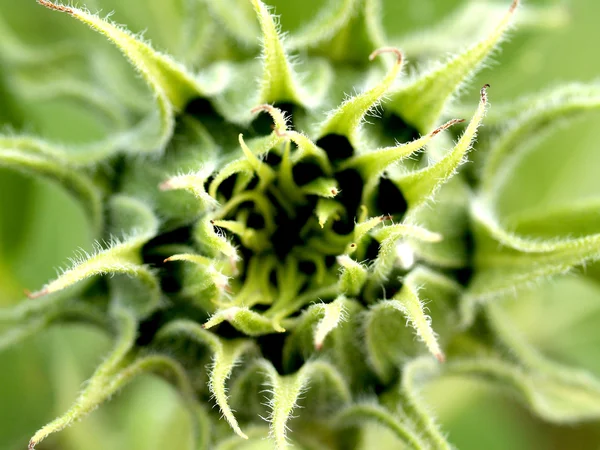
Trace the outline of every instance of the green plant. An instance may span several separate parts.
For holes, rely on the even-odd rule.
[[[53,179],[81,201],[99,241],[94,254],[81,253],[72,266],[13,309],[0,312],[2,347],[55,323],[79,321],[100,327],[115,336],[115,348],[96,371],[71,409],[33,435],[29,448],[87,414],[140,373],[155,372],[176,384],[197,425],[197,448],[244,448],[242,438],[259,447],[353,448],[365,422],[376,421],[390,428],[409,448],[451,448],[417,393],[427,380],[442,374],[472,374],[512,388],[541,418],[568,423],[599,418],[600,383],[592,374],[548,360],[517,331],[500,305],[513,292],[594,261],[600,256],[596,203],[579,204],[563,210],[547,209],[499,221],[497,193],[534,139],[563,119],[600,106],[600,86],[574,84],[491,110],[480,130],[488,105],[487,84],[464,126],[452,116],[451,100],[502,39],[518,6],[515,0],[486,38],[429,70],[402,77],[403,54],[388,43],[379,23],[377,0],[335,1],[302,30],[283,40],[273,15],[261,1],[190,2],[189,15],[213,18],[200,35],[191,26],[177,62],[121,28],[82,9],[39,0],[41,4],[87,24],[113,42],[132,63],[155,95],[151,109],[134,84],[99,54],[79,55],[77,48],[61,48],[45,56],[57,67],[74,58],[105,69],[98,86],[91,87],[63,78],[44,88],[83,99],[114,125],[116,130],[100,142],[76,148],[25,135],[5,135],[0,138],[0,164]],[[481,136],[474,167],[461,173],[478,132]],[[444,45],[432,38],[430,47]],[[302,54],[293,64],[289,55]],[[261,34],[262,51],[255,44]]]

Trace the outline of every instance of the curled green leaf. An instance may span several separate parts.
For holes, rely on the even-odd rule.
[[[335,422],[341,427],[347,427],[355,424],[362,425],[366,419],[368,421],[373,421],[389,429],[406,445],[410,448],[417,449],[421,449],[428,448],[426,443],[422,443],[422,439],[415,431],[411,429],[411,423],[408,421],[403,421],[385,408],[375,403],[367,403],[365,402],[351,405],[339,412],[335,417]]]
[[[46,156],[40,153],[13,148],[9,147],[0,147],[0,166],[47,178],[58,183],[78,199],[88,214],[90,222],[96,235],[100,227],[103,217],[101,202],[102,198],[101,192],[94,184],[89,176],[77,172],[74,167],[70,167],[62,161]]]
[[[167,145],[173,134],[175,125],[174,112],[183,108],[192,98],[205,96],[209,93],[215,93],[222,89],[227,79],[226,73],[221,69],[218,78],[209,74],[202,80],[189,73],[186,69],[171,58],[154,50],[149,44],[134,36],[128,31],[110,22],[79,8],[62,5],[46,0],[37,0],[40,4],[54,10],[65,13],[84,23],[93,29],[104,35],[118,47],[142,76],[156,96],[157,102],[158,119],[152,115],[148,117],[147,121],[141,123],[139,129],[133,129],[119,137],[114,144],[117,147],[136,147],[146,150],[163,150]],[[206,82],[209,78],[218,82],[212,86]]]
[[[349,159],[342,167],[347,168],[354,167],[359,170],[366,180],[370,181],[378,179],[386,169],[405,158],[409,157],[427,145],[431,140],[434,137],[451,126],[464,121],[461,119],[454,119],[441,126],[424,136],[414,141],[396,146],[381,149],[355,156]]]
[[[115,312],[115,319],[118,336],[114,348],[108,357],[96,371],[81,394],[70,409],[64,414],[40,429],[31,439],[29,443],[29,449],[32,450],[49,435],[60,431],[89,413],[127,382],[131,377],[125,377],[123,373],[119,373],[125,361],[126,356],[134,344],[137,324],[132,314],[120,309]]]
[[[259,103],[291,102],[308,107],[315,107],[321,100],[322,91],[327,85],[331,75],[328,67],[321,65],[315,67],[321,72],[319,77],[313,78],[320,86],[315,85],[312,89],[305,88],[300,84],[298,77],[291,63],[273,16],[269,12],[267,6],[260,0],[251,0],[259,20],[263,36],[263,73],[260,86]]]
[[[477,359],[457,360],[448,365],[447,369],[450,374],[457,375],[477,376],[497,383],[501,386],[508,386],[518,393],[530,408],[538,415],[544,419],[559,423],[572,423],[584,420],[597,420],[600,415],[600,381],[586,374],[578,373],[572,370],[570,379],[565,379],[549,372],[535,372],[494,357],[486,357]]]
[[[340,297],[331,303],[323,305],[324,314],[322,319],[318,323],[315,329],[314,338],[315,348],[320,351],[326,338],[329,333],[345,320],[345,312],[344,305],[345,297]]]
[[[471,149],[479,127],[482,121],[486,111],[488,102],[487,93],[489,85],[485,85],[480,92],[480,100],[479,105],[475,113],[464,132],[452,150],[445,155],[439,160],[423,169],[412,172],[400,177],[397,181],[410,206],[416,206],[428,200],[438,191],[440,187],[452,177],[456,172],[459,166],[465,162],[467,153]]]
[[[310,21],[299,30],[291,35],[288,42],[290,47],[299,50],[308,46],[313,47],[321,43],[326,42],[335,34],[346,26],[351,17],[356,12],[357,6],[361,0],[329,0],[320,12],[312,17]]]
[[[203,207],[208,210],[216,208],[218,206],[218,202],[206,192],[205,184],[209,177],[213,172],[212,168],[207,168],[194,173],[174,176],[165,181],[159,186],[161,190],[170,190],[183,189],[192,193],[201,203]]]
[[[278,322],[267,318],[262,315],[247,308],[236,306],[218,310],[203,326],[207,329],[211,328],[225,321],[229,322],[237,329],[250,336],[258,336],[273,333],[278,333],[285,332],[285,329],[280,326]]]
[[[397,262],[406,270],[411,268],[414,264],[414,252],[411,246],[411,240],[436,243],[443,239],[442,235],[437,234],[418,226],[407,224],[392,224],[380,228],[372,232],[372,236],[380,243],[378,254],[373,263],[371,270],[376,276],[378,280],[385,279]]]
[[[478,2],[461,4],[452,14],[430,28],[401,36],[397,39],[402,48],[409,54],[420,58],[436,57],[442,54],[460,51],[471,44],[474,40],[481,40],[496,24],[497,20],[506,10],[506,1],[488,1]],[[519,7],[519,13],[515,19],[515,25],[520,30],[556,29],[564,27],[569,20],[566,4],[555,3],[539,5],[533,4],[525,4]]]
[[[248,439],[247,435],[241,430],[229,404],[226,388],[226,382],[235,366],[244,355],[254,348],[253,342],[249,340],[224,341],[214,334],[207,331],[195,322],[184,320],[178,320],[168,324],[159,331],[157,339],[162,340],[173,335],[182,335],[194,341],[208,346],[214,355],[209,378],[209,387],[226,419],[237,434],[244,439]]]
[[[416,127],[419,131],[423,132],[434,127],[439,120],[444,108],[460,86],[476,72],[486,58],[501,40],[512,22],[513,17],[520,0],[514,0],[508,11],[488,36],[462,53],[450,58],[448,62],[435,68],[393,94],[388,107],[409,123]]]
[[[398,49],[387,47],[383,47],[373,52],[369,57],[370,61],[374,59],[382,53],[392,53],[396,56],[396,60],[383,80],[374,87],[360,94],[348,99],[337,108],[329,113],[327,118],[320,128],[318,134],[319,138],[325,136],[332,134],[346,136],[350,142],[354,147],[358,146],[360,138],[359,133],[363,121],[368,112],[379,104],[386,93],[390,88],[400,72],[402,67],[403,57],[402,53]]]
[[[285,376],[280,376],[270,362],[263,360],[261,364],[267,375],[271,397],[268,402],[272,412],[269,419],[273,441],[277,450],[284,450],[291,447],[287,437],[287,428],[286,424],[290,418],[300,396],[312,380],[322,378],[339,393],[340,397],[349,402],[350,394],[343,379],[332,366],[326,363],[317,361],[307,363],[296,373]]]
[[[553,130],[556,126],[584,113],[600,109],[600,84],[574,84],[565,86],[537,96],[518,101],[513,105],[503,108],[502,120],[506,124],[505,128],[493,142],[485,158],[480,176],[481,180],[481,189],[486,195],[491,196],[501,191],[501,186],[507,182],[514,168],[514,163],[533,147],[531,144],[537,141],[543,134]]]
[[[506,230],[484,199],[477,199],[472,206],[472,213],[479,227],[478,240],[479,244],[475,262],[480,269],[472,281],[462,303],[465,323],[472,321],[475,305],[480,303],[507,295],[514,295],[518,290],[535,285],[544,279],[571,271],[575,267],[580,266],[589,261],[597,261],[600,257],[600,233],[597,232],[576,237],[555,238],[522,236]],[[566,213],[571,214],[570,210]]]
[[[77,284],[85,280],[98,275],[124,275],[131,278],[131,285],[125,277],[120,287],[127,289],[142,289],[148,294],[136,303],[137,298],[124,298],[120,295],[115,295],[115,301],[127,303],[130,307],[134,307],[140,316],[145,316],[158,306],[160,299],[161,293],[159,280],[151,269],[142,263],[141,252],[142,246],[155,235],[158,224],[151,211],[147,209],[143,203],[125,196],[115,196],[111,204],[114,213],[116,211],[124,233],[130,232],[121,240],[113,239],[105,249],[98,243],[94,253],[81,252],[78,259],[74,259],[72,267],[63,271],[59,277],[48,283],[39,291],[29,294],[30,298],[35,298],[55,293]],[[132,287],[136,283],[140,283],[136,287]]]
[[[444,366],[437,364],[431,358],[418,358],[413,360],[404,366],[402,376],[399,385],[399,393],[400,405],[406,415],[413,423],[416,431],[429,446],[437,450],[451,450],[452,447],[440,429],[433,414],[424,406],[420,396],[420,392],[426,383],[435,377],[439,376],[441,370]]]

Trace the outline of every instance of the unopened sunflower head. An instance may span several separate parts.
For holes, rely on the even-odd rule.
[[[490,117],[485,130],[481,129],[493,90],[486,84],[472,100],[468,118],[452,117],[450,104],[510,29],[519,4],[489,5],[484,18],[497,18],[482,39],[421,73],[403,74],[404,58],[428,57],[433,51],[456,48],[445,37],[447,30],[432,30],[426,39],[389,42],[380,23],[380,6],[376,0],[333,1],[304,27],[284,39],[273,12],[260,0],[190,2],[190,19],[208,21],[211,38],[188,31],[180,61],[153,49],[147,41],[84,9],[38,0],[40,4],[84,23],[110,40],[133,65],[154,95],[151,109],[117,81],[91,86],[74,83],[55,85],[58,94],[78,96],[114,122],[114,132],[102,141],[75,148],[28,136],[0,136],[0,164],[55,180],[82,202],[100,244],[14,309],[0,312],[0,320],[9,330],[0,337],[1,346],[56,323],[77,320],[103,328],[115,337],[115,348],[96,371],[70,410],[35,433],[29,448],[87,414],[140,373],[154,372],[176,383],[197,425],[197,448],[238,448],[243,437],[269,448],[351,448],[366,423],[372,420],[390,428],[410,449],[451,448],[417,395],[426,380],[445,373],[475,374],[512,387],[543,418],[566,422],[600,417],[600,383],[588,374],[573,377],[570,370],[546,361],[517,336],[497,305],[503,298],[542,279],[560,274],[600,257],[600,235],[591,232],[574,238],[557,232],[542,240],[518,231],[542,226],[545,213],[513,223],[509,231],[496,215],[497,193],[533,139],[563,117],[600,107],[599,85],[570,85],[531,98]],[[476,163],[466,177],[461,171],[479,133],[485,133]],[[482,18],[466,7],[461,20],[474,24]],[[78,56],[98,70],[97,55],[88,51]],[[563,213],[584,218],[589,206]],[[217,424],[225,420],[230,424],[230,436]],[[36,64],[23,56],[14,66]],[[532,17],[541,11],[523,10]]]

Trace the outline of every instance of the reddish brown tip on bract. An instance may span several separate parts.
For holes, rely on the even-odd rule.
[[[445,355],[441,353],[439,353],[435,355],[436,359],[441,363],[444,363],[445,361]]]
[[[481,99],[483,103],[487,103],[487,90],[490,86],[490,84],[485,84],[481,89],[480,93],[481,95]]]
[[[513,0],[513,1],[509,10],[511,13],[515,11],[518,6],[520,2],[520,0]]]
[[[27,289],[24,289],[24,292],[26,296],[30,299],[35,299],[43,296],[48,294],[48,290],[44,288],[44,289],[41,290],[36,292],[32,292]]]
[[[256,113],[260,111],[264,111],[268,112],[273,111],[274,107],[271,105],[267,104],[263,104],[255,107],[251,109],[251,113]]]
[[[170,190],[172,189],[172,187],[169,180],[165,181],[160,184],[159,183],[159,188],[161,191]]]
[[[37,0],[38,4],[39,4],[48,8],[51,9],[62,12],[65,12],[69,14],[74,14],[74,10],[73,9],[63,5],[58,5],[52,2],[45,0]]]
[[[251,113],[256,113],[262,111],[269,113],[272,113],[277,109],[271,105],[267,104],[263,104],[255,107],[251,109]],[[278,129],[277,129],[275,124],[274,124],[270,127],[273,129],[277,136],[282,137],[287,136],[286,130],[282,131]]]
[[[384,47],[377,49],[370,54],[369,56],[369,60],[373,60],[378,56],[383,53],[392,53],[396,54],[397,58],[397,62],[395,62],[399,65],[401,64],[403,60],[403,56],[402,52],[398,49],[394,47]]]
[[[452,119],[444,124],[433,131],[431,133],[432,137],[452,126],[458,123],[466,122],[465,121],[465,119]]]

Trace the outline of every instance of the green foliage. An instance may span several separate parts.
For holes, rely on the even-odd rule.
[[[259,0],[185,1],[180,35],[170,56],[121,26],[81,8],[40,0],[40,5],[77,20],[109,40],[124,55],[151,93],[146,99],[130,75],[120,76],[119,55],[104,50],[92,39],[43,51],[29,47],[0,23],[0,33],[8,38],[0,56],[12,66],[6,73],[11,91],[29,98],[69,96],[87,106],[107,127],[103,138],[84,144],[67,144],[18,132],[0,136],[0,166],[51,180],[79,201],[97,241],[94,253],[80,253],[70,267],[13,307],[0,310],[0,350],[58,323],[75,322],[97,327],[114,337],[115,345],[68,410],[33,435],[29,449],[87,415],[138,375],[153,372],[174,383],[190,416],[195,448],[275,448],[338,449],[354,447],[375,422],[410,449],[452,449],[420,394],[430,382],[447,375],[476,376],[514,392],[538,417],[561,424],[600,420],[600,380],[591,372],[551,360],[512,325],[506,306],[515,293],[600,260],[600,232],[597,200],[502,217],[500,197],[516,164],[528,154],[533,142],[560,121],[600,108],[598,83],[576,84],[490,109],[487,83],[482,87],[469,121],[452,117],[454,99],[506,35],[520,9],[518,3],[482,6],[496,22],[480,24],[477,42],[463,50],[450,43],[446,27],[432,29],[420,43],[407,36],[405,50],[419,57],[451,48],[459,53],[425,70],[403,75],[405,54],[395,47],[382,24],[382,4],[377,0],[331,0],[305,24],[285,35],[272,9]],[[547,26],[559,9],[525,8],[524,24]],[[74,72],[58,81],[31,82],[32,72],[58,70],[72,63]],[[467,7],[457,15],[466,28],[477,26],[477,14]],[[463,170],[473,148],[479,150],[474,171]],[[93,72],[96,82],[77,80],[78,72]]]

